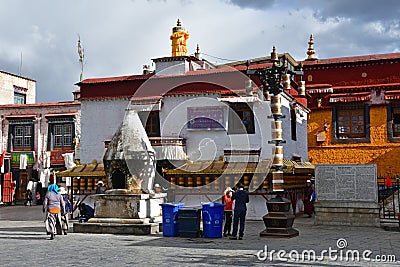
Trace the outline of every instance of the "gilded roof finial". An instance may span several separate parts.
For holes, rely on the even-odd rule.
[[[172,45],[172,55],[173,57],[178,56],[186,56],[187,50],[187,45],[186,41],[189,37],[189,34],[181,24],[181,22],[178,18],[177,22],[177,26],[173,27],[172,32],[170,39],[172,42],[171,47]]]
[[[317,58],[315,56],[315,51],[313,46],[314,44],[313,36],[311,33],[310,38],[310,39],[308,43],[309,45],[307,52],[307,56],[308,54],[307,60],[316,60]]]

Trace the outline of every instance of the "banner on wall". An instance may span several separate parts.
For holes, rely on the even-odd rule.
[[[21,155],[26,155],[26,163],[28,168],[33,166],[33,165],[35,162],[34,152],[30,151],[31,152],[12,152],[11,155],[11,163],[13,168],[19,168],[20,166],[20,161]]]

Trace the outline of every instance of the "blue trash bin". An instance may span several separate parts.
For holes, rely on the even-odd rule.
[[[209,202],[207,203],[202,203],[202,207],[203,227],[204,237],[209,238],[221,238],[222,236],[223,222],[223,217],[225,204],[224,204]]]
[[[163,232],[163,236],[178,236],[177,221],[178,210],[184,207],[184,203],[174,202],[171,203],[163,203],[159,205],[162,207],[162,219],[163,223],[162,228]]]

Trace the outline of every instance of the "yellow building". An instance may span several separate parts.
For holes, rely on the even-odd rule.
[[[385,177],[389,174],[392,178],[400,175],[400,53],[383,54],[325,59],[317,59],[312,45],[314,40],[310,36],[310,47],[307,53],[309,57],[303,63],[307,92],[310,97],[308,106],[311,110],[308,121],[308,139],[309,159],[314,164],[378,164],[378,177]]]

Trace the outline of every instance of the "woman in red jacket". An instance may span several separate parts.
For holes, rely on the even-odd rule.
[[[233,206],[233,202],[231,198],[234,191],[229,187],[224,191],[224,193],[223,200],[226,205],[225,204],[224,211],[225,223],[223,233],[224,237],[230,236],[231,235],[232,215]]]

